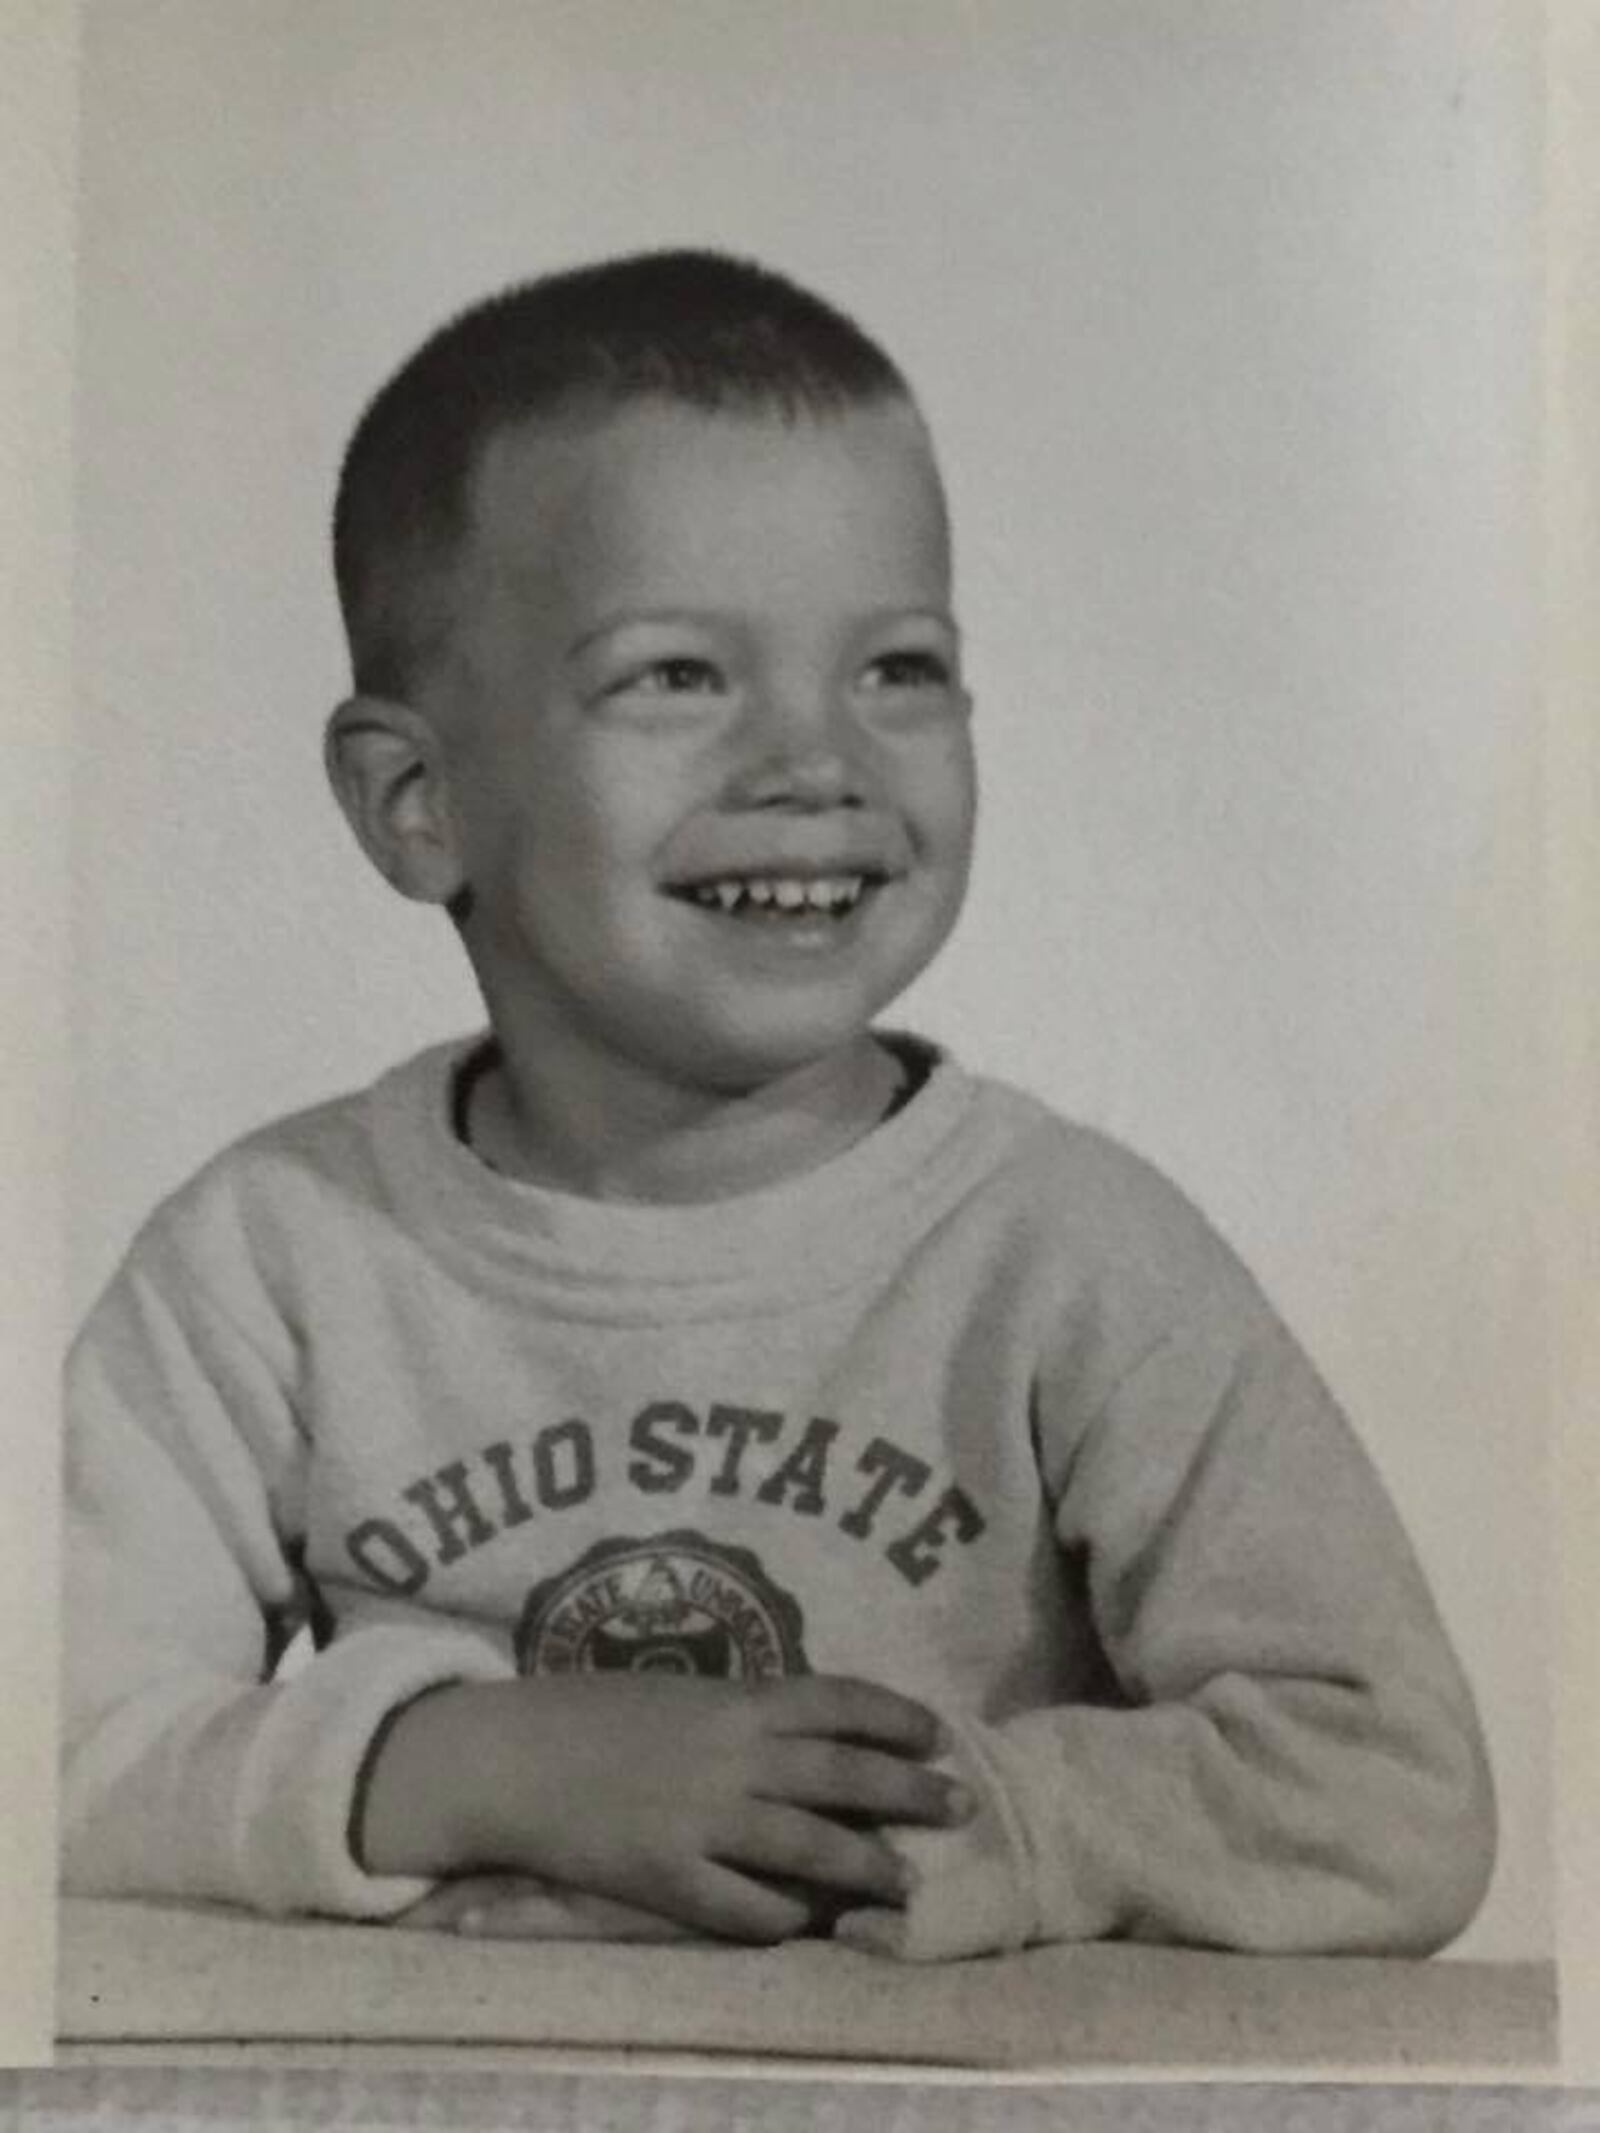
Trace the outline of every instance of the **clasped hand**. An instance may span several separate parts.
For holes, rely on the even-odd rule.
[[[366,1860],[373,1869],[453,1876],[405,1921],[493,1933],[653,1939],[697,1934],[770,1943],[804,1932],[824,1899],[894,1906],[905,1896],[904,1866],[882,1831],[891,1824],[951,1826],[973,1810],[966,1793],[927,1763],[941,1748],[940,1721],[921,1704],[869,1682],[822,1676],[751,1685],[659,1675],[558,1676],[451,1688],[424,1699],[401,1718],[380,1755],[368,1797]]]

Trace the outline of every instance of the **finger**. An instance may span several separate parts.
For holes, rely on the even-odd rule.
[[[970,1792],[954,1778],[919,1761],[835,1740],[785,1737],[771,1743],[762,1758],[753,1791],[760,1797],[862,1818],[868,1822],[903,1822],[939,1827],[954,1826],[970,1818],[976,1804]]]
[[[806,1922],[800,1933],[807,1938],[831,1938],[837,1918],[859,1905],[857,1892],[830,1889],[814,1885],[790,1875],[766,1875],[746,1868],[741,1870],[747,1878],[802,1903],[806,1912]]]
[[[784,1734],[819,1734],[874,1745],[919,1759],[938,1753],[944,1743],[945,1730],[938,1716],[926,1706],[881,1685],[849,1677],[811,1676],[789,1682],[769,1692],[775,1705],[771,1731]]]
[[[456,1929],[464,1938],[487,1939],[598,1940],[636,1943],[678,1941],[697,1938],[694,1926],[603,1897],[576,1892],[508,1894],[466,1911],[460,1918]]]
[[[499,1903],[548,1896],[552,1886],[532,1876],[506,1873],[460,1876],[444,1880],[426,1896],[390,1921],[393,1927],[409,1930],[455,1930],[463,1916],[472,1910],[494,1906]]]
[[[684,1915],[721,1937],[770,1946],[799,1937],[812,1923],[812,1910],[802,1891],[792,1893],[765,1885],[716,1860],[700,1861],[681,1908]]]
[[[836,1920],[833,1937],[836,1941],[863,1952],[892,1957],[901,1955],[905,1949],[907,1928],[903,1914],[878,1908],[864,1908],[846,1912]]]
[[[787,1876],[804,1883],[874,1897],[888,1905],[902,1901],[907,1885],[906,1869],[892,1847],[874,1831],[854,1831],[825,1816],[778,1804],[751,1800],[741,1812],[725,1847],[717,1854],[724,1862],[762,1872]]]

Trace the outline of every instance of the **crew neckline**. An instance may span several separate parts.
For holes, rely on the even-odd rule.
[[[494,1171],[455,1133],[452,1111],[457,1074],[487,1040],[481,1032],[430,1049],[394,1070],[371,1090],[375,1150],[398,1208],[430,1249],[468,1269],[473,1281],[542,1280],[568,1293],[590,1287],[597,1318],[627,1315],[621,1295],[643,1285],[657,1302],[674,1293],[691,1309],[695,1297],[837,1289],[858,1277],[862,1263],[899,1249],[961,1159],[961,1126],[979,1087],[936,1045],[908,1033],[892,1032],[891,1048],[923,1065],[922,1085],[897,1109],[841,1153],[787,1178],[718,1199],[684,1203],[593,1199]]]

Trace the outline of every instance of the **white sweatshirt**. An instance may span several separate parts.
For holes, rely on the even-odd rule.
[[[904,1916],[877,1916],[866,1937],[915,1958],[1109,1934],[1254,1949],[1426,1951],[1457,1933],[1480,1901],[1494,1851],[1491,1789],[1473,1705],[1397,1518],[1346,1422],[1237,1259],[1174,1188],[1121,1148],[942,1058],[910,1104],[840,1158],[777,1187],[687,1208],[589,1202],[494,1175],[451,1132],[450,1092],[466,1045],[433,1048],[360,1093],[278,1123],[226,1151],[153,1215],[78,1339],[69,1369],[65,1874],[72,1890],[221,1898],[268,1910],[394,1916],[429,1885],[362,1871],[348,1841],[359,1769],[383,1715],[431,1682],[640,1664],[750,1679],[805,1670],[872,1677],[944,1712],[984,1809],[965,1829],[898,1835],[920,1878]],[[326,1644],[302,1671],[270,1678],[285,1624],[308,1589]]]

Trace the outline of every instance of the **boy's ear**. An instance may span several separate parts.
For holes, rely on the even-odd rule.
[[[359,843],[379,872],[401,893],[418,901],[445,904],[462,888],[465,878],[439,739],[430,722],[406,704],[390,699],[357,694],[339,705],[326,724],[324,761],[333,791]]]

